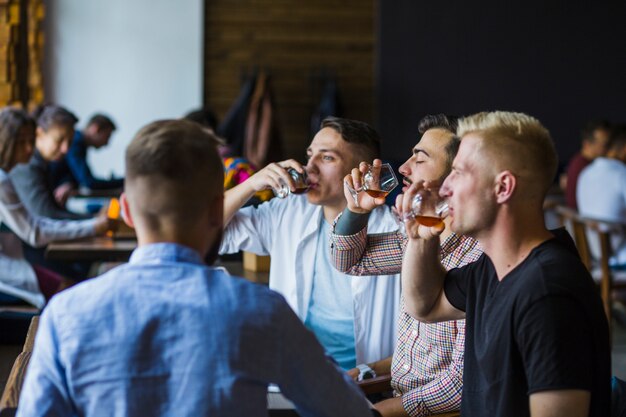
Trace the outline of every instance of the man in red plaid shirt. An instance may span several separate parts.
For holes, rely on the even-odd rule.
[[[406,313],[403,299],[401,312],[398,319],[398,334],[397,345],[393,356],[366,365],[377,374],[391,373],[395,397],[377,403],[376,408],[385,416],[423,416],[460,409],[462,384],[465,332],[465,321],[461,320],[430,324],[421,323]],[[367,235],[367,219],[370,211],[379,205],[384,204],[384,199],[375,199],[364,193],[358,193],[358,207],[347,190],[348,206],[335,222],[331,239],[331,252],[337,269],[352,275],[373,275],[397,273],[401,271],[403,253],[407,240],[401,232]],[[456,135],[456,119],[443,115],[427,116],[420,121],[419,130],[422,137],[413,150],[413,155],[400,167],[405,191],[412,183],[425,180],[442,182],[449,173],[460,142]],[[443,264],[448,270],[475,261],[483,252],[474,239],[456,235],[447,227],[440,237],[441,246],[440,257]],[[357,169],[344,179],[357,190],[367,164],[363,164]],[[356,368],[348,372],[355,378],[359,375],[360,369]],[[381,164],[377,159],[373,165]]]

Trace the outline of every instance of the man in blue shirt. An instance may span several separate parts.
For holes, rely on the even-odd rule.
[[[139,245],[129,262],[96,279],[78,285],[54,297],[43,313],[33,353],[20,400],[18,416],[137,416],[267,416],[267,385],[276,383],[285,396],[292,400],[300,416],[364,416],[372,413],[361,392],[323,353],[323,349],[279,294],[264,287],[230,276],[222,269],[205,266],[216,258],[223,230],[223,172],[214,137],[195,123],[182,120],[153,122],[139,131],[126,152],[127,180],[121,201],[127,222],[136,229]]]
[[[87,162],[87,152],[90,147],[97,149],[108,145],[112,134],[116,128],[114,122],[107,116],[103,114],[95,114],[89,120],[85,128],[81,131],[76,131],[67,154],[62,160],[50,164],[49,169],[51,183],[55,189],[55,196],[58,202],[63,206],[77,185],[92,190],[119,189],[123,187],[123,179],[117,178],[107,180],[98,178],[94,176]]]

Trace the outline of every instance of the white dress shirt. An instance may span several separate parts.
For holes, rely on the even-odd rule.
[[[220,253],[232,253],[243,250],[258,254],[271,256],[270,277],[270,288],[282,294],[301,320],[305,321],[312,291],[314,264],[317,249],[318,229],[324,220],[322,207],[308,203],[306,195],[296,196],[292,195],[285,199],[276,198],[255,208],[247,207],[238,211],[225,230]],[[354,325],[356,357],[357,363],[371,362],[392,355],[396,338],[395,322],[399,313],[400,295],[400,275],[360,277],[345,276],[351,283],[355,321]],[[368,230],[371,234],[397,230],[397,225],[387,206],[375,209],[369,217]]]

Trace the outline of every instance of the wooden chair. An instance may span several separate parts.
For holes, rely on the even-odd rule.
[[[33,306],[18,298],[0,291],[0,344],[7,345],[21,345],[26,337],[29,326],[33,317],[40,314],[40,310]]]
[[[581,216],[577,211],[563,205],[557,205],[551,208],[560,220],[562,226],[566,228],[574,239],[582,261],[587,268],[599,287],[604,309],[609,325],[612,325],[613,312],[612,305],[612,293],[614,289],[626,288],[626,271],[619,271],[610,267],[609,260],[613,254],[612,236],[626,236],[626,224],[612,222]]]
[[[373,378],[364,380],[357,383],[363,392],[367,395],[382,393],[392,391],[391,382],[391,374],[385,374]],[[460,411],[456,411],[454,412],[444,413],[438,414],[434,414],[433,417],[460,417]]]
[[[17,410],[18,403],[21,390],[24,380],[29,361],[31,357],[39,321],[39,315],[32,318],[24,344],[22,352],[18,356],[15,361],[8,378],[7,383],[0,399],[0,417],[14,416]]]
[[[579,217],[579,222],[583,225],[586,230],[588,256],[596,262],[590,262],[590,271],[595,280],[599,283],[601,297],[603,301],[605,312],[610,324],[612,319],[612,293],[614,289],[626,288],[626,270],[617,270],[610,267],[609,260],[614,254],[613,241],[613,237],[622,237],[626,238],[626,224],[605,221],[591,218]],[[591,250],[593,248],[597,249],[595,251]]]
[[[560,222],[561,226],[565,227],[574,240],[583,264],[591,271],[592,267],[592,261],[587,240],[586,229],[585,225],[577,211],[566,206],[562,205],[557,205],[552,208]]]
[[[391,382],[391,374],[384,374],[374,378],[366,379],[357,383],[361,389],[366,395],[383,393],[387,392],[392,391]]]

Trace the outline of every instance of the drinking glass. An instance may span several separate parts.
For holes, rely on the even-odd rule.
[[[441,225],[443,225],[443,220],[448,214],[448,203],[446,198],[440,196],[437,189],[420,189],[411,201],[411,208],[410,212],[404,214],[403,220],[406,221],[415,219],[420,224],[430,227]]]
[[[370,165],[368,170],[363,177],[362,183],[363,181],[362,187],[356,190],[349,185],[347,185],[351,195],[354,199],[356,207],[359,207],[358,198],[358,192],[365,192],[373,198],[384,198],[399,184],[394,172],[390,164],[384,163],[378,169]]]
[[[107,214],[108,218],[116,220],[120,218],[121,212],[121,206],[119,200],[116,198],[112,198],[109,203],[107,210]]]
[[[279,198],[286,198],[290,193],[296,194],[300,194],[304,193],[308,191],[309,187],[308,177],[305,170],[302,174],[290,167],[287,171],[293,180],[295,184],[295,191],[291,191],[289,185],[282,180],[280,182],[280,187],[277,189],[273,189],[275,195]]]

